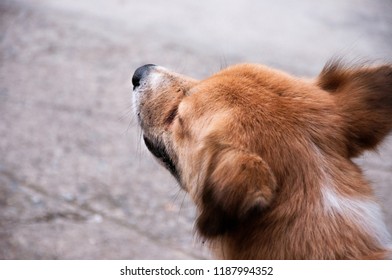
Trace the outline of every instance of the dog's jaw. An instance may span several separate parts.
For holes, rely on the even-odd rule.
[[[168,153],[166,148],[164,144],[162,142],[158,141],[153,142],[148,138],[146,136],[142,136],[147,148],[163,165],[163,166],[167,168],[172,175],[179,181],[180,179],[179,173],[176,166],[171,157]]]

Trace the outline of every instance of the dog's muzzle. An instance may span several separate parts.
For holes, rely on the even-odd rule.
[[[145,89],[147,84],[149,84],[147,88],[151,87],[151,82],[149,78],[150,73],[154,70],[157,66],[153,64],[146,64],[136,69],[133,75],[132,79],[134,99],[134,103],[137,117],[140,125],[143,131],[143,137],[145,144],[147,148],[170,172],[178,181],[179,179],[179,173],[174,162],[176,161],[171,157],[167,147],[162,139],[162,135],[158,137],[154,136],[148,133],[148,125],[144,123],[140,112],[141,108],[141,100],[147,98]]]

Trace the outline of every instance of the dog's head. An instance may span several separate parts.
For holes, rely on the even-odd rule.
[[[268,209],[276,202],[286,199],[280,189],[285,180],[301,180],[301,174],[312,171],[318,153],[328,154],[332,157],[348,159],[359,154],[364,150],[375,147],[392,127],[392,68],[388,66],[376,67],[345,68],[337,64],[329,64],[315,81],[301,80],[263,66],[246,64],[230,67],[204,80],[199,81],[171,72],[164,68],[149,64],[137,69],[132,80],[134,87],[133,92],[137,118],[143,132],[143,138],[148,149],[172,174],[178,181],[181,187],[190,194],[198,207],[199,215],[197,221],[198,230],[203,237],[215,237],[236,228],[241,222]]]

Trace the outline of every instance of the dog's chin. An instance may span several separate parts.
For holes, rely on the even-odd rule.
[[[146,146],[149,151],[163,164],[165,168],[169,170],[171,174],[175,177],[178,182],[180,182],[179,178],[179,174],[175,164],[172,159],[170,155],[169,155],[165,146],[162,142],[158,141],[153,141],[148,138],[144,135],[143,138]]]

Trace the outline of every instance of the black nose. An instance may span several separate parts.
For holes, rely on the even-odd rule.
[[[143,77],[148,71],[149,68],[157,65],[151,64],[146,64],[136,69],[132,78],[132,83],[134,87],[134,89],[140,85],[140,82]]]

